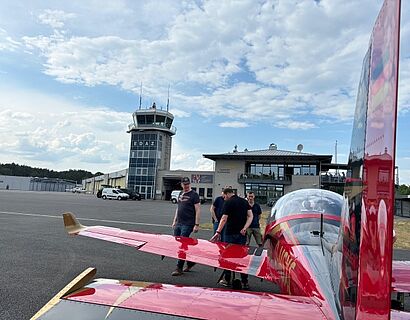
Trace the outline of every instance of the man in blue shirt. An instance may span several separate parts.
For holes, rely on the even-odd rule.
[[[199,229],[200,217],[200,199],[198,195],[195,191],[191,189],[190,179],[187,177],[183,177],[181,184],[183,189],[178,199],[178,206],[176,210],[172,225],[174,232],[174,236],[189,237],[192,232],[196,233]],[[184,262],[186,261],[180,259],[178,261],[176,270],[172,274],[172,276],[178,276],[183,274],[183,272],[188,272],[196,264],[193,262],[187,261],[187,266],[183,271]]]
[[[218,227],[220,219],[222,218],[222,209],[224,204],[224,200],[223,191],[222,191],[220,196],[216,197],[210,209],[213,226],[214,235]],[[221,237],[220,241],[224,241],[224,228],[221,232]]]
[[[252,211],[253,215],[253,219],[251,223],[251,224],[247,230],[247,240],[246,245],[249,245],[251,240],[252,235],[253,235],[258,246],[261,247],[262,245],[262,237],[261,233],[259,220],[262,213],[262,212],[261,208],[259,204],[255,202],[255,195],[253,191],[249,191],[247,194],[247,199]]]

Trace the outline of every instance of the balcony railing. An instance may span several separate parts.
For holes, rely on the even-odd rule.
[[[269,183],[273,184],[290,185],[292,182],[292,177],[291,175],[279,176],[278,177],[273,175],[265,174],[255,174],[245,173],[242,173],[238,174],[238,182],[241,183]]]
[[[320,178],[322,184],[344,184],[346,179],[347,178],[343,175],[329,174],[321,174]]]
[[[169,127],[165,125],[159,124],[153,124],[155,123],[149,124],[140,124],[136,125],[135,123],[132,123],[128,125],[128,131],[130,131],[140,129],[151,129],[151,128],[163,130],[171,132],[172,134],[176,134],[177,128],[174,126]]]

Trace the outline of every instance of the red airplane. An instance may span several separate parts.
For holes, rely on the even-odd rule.
[[[282,294],[172,285],[166,284],[99,279],[92,280],[96,270],[89,268],[70,283],[31,319],[124,319],[135,318],[152,319],[175,318],[226,319],[379,319],[410,319],[410,312],[390,308],[392,303],[402,309],[403,295],[410,292],[410,262],[392,262],[394,197],[395,137],[396,129],[400,9],[400,0],[385,0],[373,30],[368,52],[365,57],[358,94],[351,148],[344,196],[325,190],[309,189],[292,192],[279,199],[273,208],[264,235],[264,248],[260,248],[166,235],[145,233],[100,226],[87,227],[80,224],[72,213],[64,213],[64,223],[69,234],[90,237],[131,246],[141,251],[191,261],[218,268],[244,273],[277,283]]]

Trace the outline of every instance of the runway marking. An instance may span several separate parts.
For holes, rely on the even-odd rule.
[[[102,219],[84,218],[80,218],[76,217],[80,220],[82,220],[100,222],[114,223],[121,224],[129,224],[134,225],[149,226],[162,227],[166,227],[170,228],[171,226],[170,225],[156,224],[145,223],[133,222],[124,221],[108,220]],[[29,216],[38,217],[51,218],[58,219],[62,219],[62,216],[47,215],[43,214],[28,213],[14,212],[0,211],[0,214],[13,215]]]

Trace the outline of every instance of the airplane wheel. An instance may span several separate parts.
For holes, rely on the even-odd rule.
[[[103,200],[106,200],[107,198],[104,194],[102,197]]]

